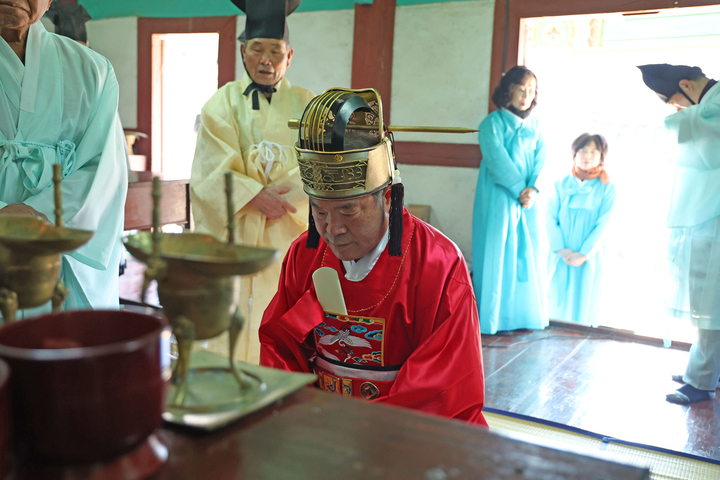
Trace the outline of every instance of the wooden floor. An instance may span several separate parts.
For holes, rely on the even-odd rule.
[[[686,351],[666,348],[612,338],[607,335],[588,334],[551,327],[543,331],[517,332],[508,337],[483,336],[483,352],[486,386],[485,406],[557,422],[628,441],[637,442],[720,460],[720,391],[715,400],[686,407],[667,403],[664,396],[679,386],[670,379],[670,375],[683,373],[689,355]]]

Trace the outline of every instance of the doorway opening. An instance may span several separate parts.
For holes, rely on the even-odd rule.
[[[541,191],[550,191],[555,181],[568,174],[572,166],[570,147],[573,140],[582,133],[601,134],[607,138],[609,146],[606,168],[617,189],[617,201],[604,240],[606,244],[601,325],[633,331],[637,334],[670,340],[692,342],[697,332],[689,322],[681,321],[667,314],[666,299],[670,291],[667,254],[669,231],[665,226],[675,169],[665,158],[663,119],[675,111],[661,102],[644,84],[637,65],[660,63],[698,65],[710,79],[720,77],[720,7],[679,8],[649,12],[527,18],[521,20],[518,64],[525,65],[537,74],[539,103],[535,113],[541,122],[549,154],[537,185]]]
[[[152,139],[152,171],[161,174],[164,180],[184,180],[190,178],[196,140],[196,134],[201,108],[218,89],[218,67],[219,33],[178,33],[173,34],[152,34]]]

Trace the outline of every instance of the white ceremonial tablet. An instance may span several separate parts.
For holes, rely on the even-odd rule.
[[[337,314],[347,315],[347,312],[341,287],[338,275],[336,271],[329,267],[320,267],[314,272],[312,276],[318,300],[325,312]]]

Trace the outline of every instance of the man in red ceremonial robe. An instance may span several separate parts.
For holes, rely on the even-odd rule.
[[[266,311],[260,329],[261,365],[293,371],[317,373],[319,388],[347,396],[352,396],[486,425],[482,412],[484,401],[484,381],[479,324],[473,288],[463,256],[456,245],[436,229],[409,214],[402,206],[402,187],[392,151],[392,144],[383,127],[380,101],[375,90],[348,91],[335,88],[312,100],[300,121],[300,141],[296,149],[305,191],[310,195],[310,229],[292,244],[283,263],[278,292]],[[324,311],[311,276],[319,267],[329,267],[337,272],[347,312]],[[372,125],[375,130],[357,130],[357,125]],[[310,123],[320,117],[326,121]]]

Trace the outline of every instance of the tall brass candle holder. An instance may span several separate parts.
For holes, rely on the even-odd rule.
[[[167,409],[181,409],[194,412],[211,411],[221,405],[260,395],[267,388],[264,380],[257,374],[233,361],[236,343],[244,322],[238,310],[239,275],[249,275],[264,269],[279,256],[276,250],[235,245],[235,221],[232,200],[232,175],[229,171],[225,177],[228,218],[228,240],[225,244],[211,236],[194,233],[164,234],[160,232],[160,182],[156,176],[153,180],[153,231],[139,233],[125,238],[125,245],[133,256],[147,265],[143,287],[143,303],[148,285],[153,279],[157,281],[160,304],[172,327],[178,345],[178,357],[174,367]],[[191,368],[191,354],[193,341],[213,338],[226,331],[229,335],[229,367],[219,371],[217,367]],[[223,382],[223,391],[213,396],[204,391],[190,396],[188,383],[215,384],[206,377],[230,374],[235,385],[230,393],[227,382]],[[208,391],[214,388],[204,384],[203,389]]]
[[[62,165],[53,164],[53,174],[55,211],[55,225],[34,217],[10,215],[0,215],[0,311],[5,322],[12,322],[16,320],[17,310],[38,307],[52,300],[52,311],[59,311],[68,293],[60,277],[62,261],[61,254],[74,250],[88,242],[93,237],[93,232],[82,230],[65,228],[63,220],[61,183],[62,179]]]

